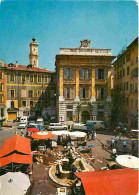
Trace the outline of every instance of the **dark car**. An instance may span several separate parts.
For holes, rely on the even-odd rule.
[[[13,119],[13,123],[18,122],[20,122],[20,117],[17,117],[14,121]]]

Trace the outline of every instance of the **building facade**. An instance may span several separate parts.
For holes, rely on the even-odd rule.
[[[115,119],[119,121],[126,122],[127,122],[130,127],[131,125],[131,128],[138,128],[138,77],[138,38],[136,38],[129,46],[118,55],[116,60],[113,64],[113,68],[114,72],[113,71],[114,81],[114,107]]]
[[[56,64],[57,82],[57,105],[58,115],[59,121],[63,122],[68,121],[82,122],[84,123],[88,120],[110,120],[112,102],[111,95],[111,62],[116,57],[111,55],[111,49],[92,49],[90,45],[91,41],[87,40],[81,40],[81,46],[77,48],[60,48],[60,54],[56,55],[56,59],[55,66]]]
[[[0,126],[3,126],[5,124],[6,118],[6,92],[5,94],[6,88],[6,77],[4,73],[4,62],[2,61],[0,61],[0,70],[1,68],[0,73]]]
[[[56,99],[55,95],[56,91],[56,82],[55,84],[56,79],[55,78],[56,76],[54,72],[41,68],[38,67],[38,43],[36,42],[34,36],[30,45],[30,50],[29,59],[31,64],[27,65],[28,66],[23,65],[19,65],[17,61],[15,64],[9,63],[11,64],[4,64],[4,65],[3,69],[6,80],[6,91],[5,89],[6,100],[5,104],[6,108],[6,115],[7,121],[11,121],[19,117],[30,115],[38,117],[41,116],[45,118],[56,115]]]

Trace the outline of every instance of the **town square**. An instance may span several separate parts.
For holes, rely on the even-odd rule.
[[[138,145],[139,132],[138,123],[138,3],[134,1],[51,1],[28,1],[11,1],[6,0],[0,2],[0,11],[1,15],[0,22],[0,89],[0,195],[75,195],[112,195],[116,194],[127,195],[139,194],[138,181],[139,160]]]

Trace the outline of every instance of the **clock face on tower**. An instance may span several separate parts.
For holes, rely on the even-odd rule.
[[[84,47],[87,47],[88,45],[88,43],[86,42],[84,42]]]

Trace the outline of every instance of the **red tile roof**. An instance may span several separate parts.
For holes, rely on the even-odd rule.
[[[45,70],[47,69],[35,67],[29,68],[25,65],[18,65],[17,67],[13,66],[15,67],[9,67],[8,64],[4,64],[4,68],[5,67],[9,70],[13,70],[26,71],[37,72],[50,73],[54,73],[53,71]]]

